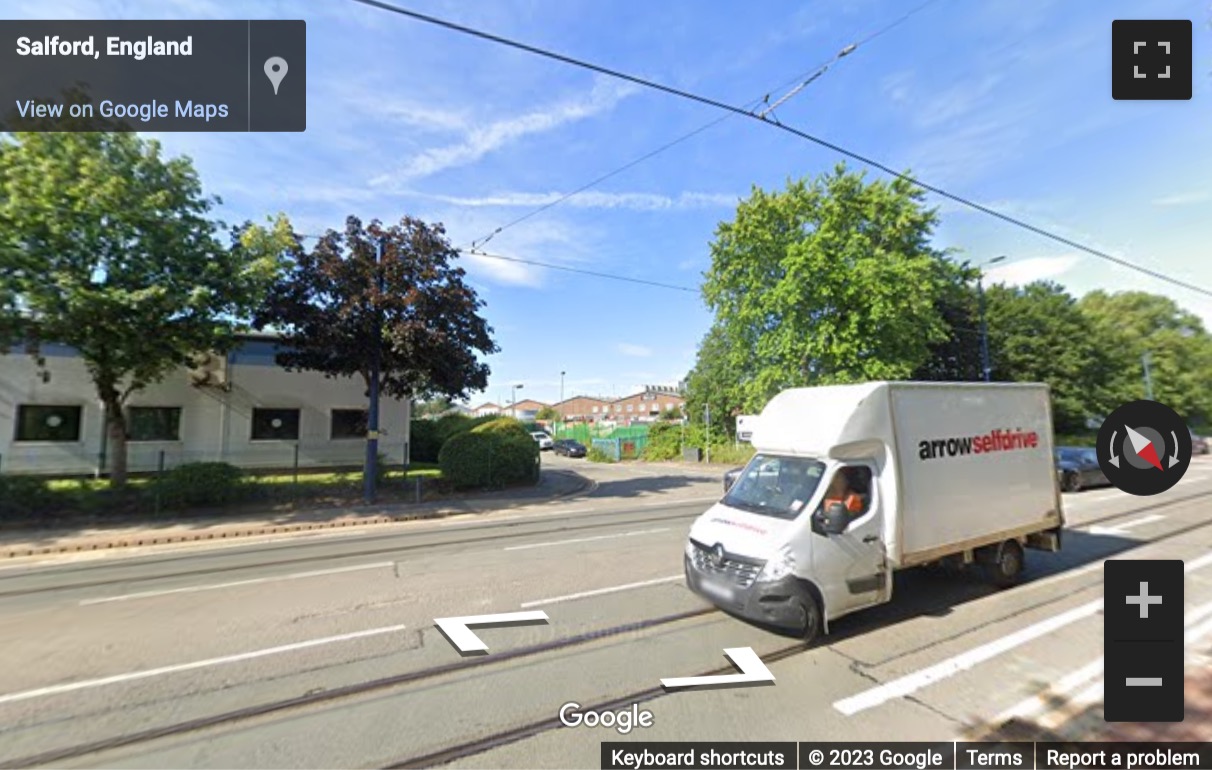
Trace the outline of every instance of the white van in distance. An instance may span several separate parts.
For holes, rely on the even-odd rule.
[[[758,622],[796,630],[809,641],[828,630],[828,623],[851,612],[890,601],[895,570],[944,561],[981,564],[1000,587],[1015,583],[1024,567],[1024,548],[1059,551],[1064,520],[1053,460],[1050,401],[1047,385],[1023,384],[878,382],[787,390],[771,400],[755,423],[752,441],[756,454],[722,499],[693,523],[685,549],[684,566],[688,588],[724,609]]]

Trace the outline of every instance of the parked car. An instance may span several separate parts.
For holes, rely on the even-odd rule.
[[[532,436],[539,445],[541,451],[551,450],[554,445],[553,439],[547,434],[541,431],[536,431],[531,433]]]
[[[1095,449],[1076,447],[1057,447],[1054,452],[1057,476],[1062,490],[1066,492],[1078,492],[1085,488],[1097,486],[1106,486],[1111,484],[1100,467]]]
[[[582,458],[587,456],[587,448],[579,442],[574,440],[567,439],[555,441],[553,449],[555,454],[573,458]]]
[[[1205,455],[1212,451],[1208,438],[1198,435],[1193,431],[1191,431],[1192,451],[1192,455]]]

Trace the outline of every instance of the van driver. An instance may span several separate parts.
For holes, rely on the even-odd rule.
[[[834,474],[826,493],[824,503],[824,509],[828,510],[833,503],[840,503],[851,516],[857,516],[863,512],[865,505],[861,496],[854,491],[847,472],[844,468]]]

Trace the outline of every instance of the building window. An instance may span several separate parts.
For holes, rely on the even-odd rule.
[[[671,403],[666,403],[665,407],[666,411],[670,411],[674,409],[675,408],[673,404]]]
[[[630,404],[629,403],[626,407],[626,411],[631,414],[634,410],[634,405]]]
[[[127,436],[130,441],[180,441],[180,422],[182,410],[180,407],[129,407],[127,417]]]
[[[615,413],[618,413],[622,411],[622,406],[617,404],[615,406],[614,404],[614,409]]]
[[[44,405],[19,405],[17,409],[17,420],[15,440],[21,442],[78,442],[80,438],[82,407],[78,406]]]
[[[599,411],[599,407],[597,406],[593,406],[592,409],[592,413],[596,415]]]
[[[260,440],[299,440],[300,410],[296,409],[270,409],[254,408],[252,415],[252,426],[251,439],[255,441]]]
[[[366,410],[360,409],[334,409],[331,413],[331,439],[335,440],[348,439],[361,439],[366,438],[368,429],[368,414]]]

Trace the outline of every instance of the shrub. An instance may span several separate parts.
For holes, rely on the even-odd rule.
[[[682,428],[681,424],[665,423],[656,423],[649,428],[648,442],[642,453],[643,459],[651,461],[661,461],[678,459],[681,455]]]
[[[49,488],[45,480],[34,477],[22,476],[0,476],[0,517],[23,517],[43,514],[61,505],[61,496]]]
[[[410,421],[409,452],[413,461],[422,462],[436,462],[441,448],[441,439],[439,433],[437,421],[422,419]]]
[[[591,446],[587,452],[586,459],[591,462],[606,463],[611,463],[615,462],[612,456],[595,446]]]
[[[171,470],[158,480],[158,490],[162,507],[177,509],[194,507],[223,505],[239,500],[245,490],[241,469],[226,463],[212,462],[184,464]]]
[[[517,419],[498,417],[480,424],[468,431],[457,433],[444,443],[438,456],[443,479],[458,489],[497,487],[525,481],[538,482],[540,465],[538,445]]]
[[[711,451],[711,462],[716,463],[722,463],[740,465],[747,463],[755,453],[754,447],[746,443],[742,443],[738,446],[731,444],[713,445]]]
[[[410,454],[413,462],[439,463],[439,456],[443,445],[452,437],[471,430],[478,426],[499,418],[494,415],[479,417],[469,417],[458,413],[446,415],[436,420],[417,419],[410,422]]]

